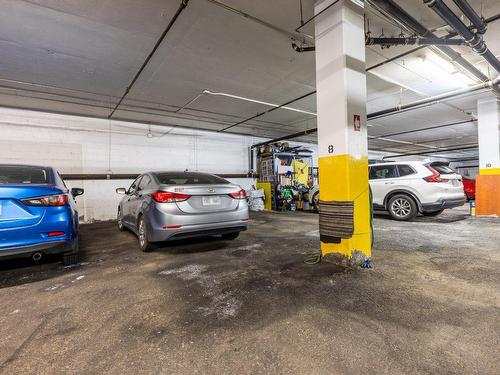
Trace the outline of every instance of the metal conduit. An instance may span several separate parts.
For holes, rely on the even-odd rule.
[[[487,24],[485,20],[478,15],[469,3],[465,0],[453,0],[456,5],[473,24],[479,34],[485,34],[487,28]]]
[[[442,0],[423,0],[426,5],[430,8],[448,24],[460,35],[464,38],[467,45],[472,48],[475,52],[484,57],[487,62],[500,74],[500,62],[488,48],[484,42],[481,34],[472,32],[455,14]]]
[[[495,79],[490,81],[478,84],[462,89],[456,90],[449,92],[433,96],[395,107],[380,111],[375,112],[368,115],[368,119],[374,119],[387,116],[388,115],[422,107],[430,105],[437,104],[444,100],[470,93],[484,89],[491,88],[496,88],[496,86],[500,84],[500,76]]]
[[[371,70],[387,64],[388,63],[398,60],[410,54],[426,47],[428,46],[420,46],[418,47],[410,50],[388,59],[367,68],[366,71],[370,71]],[[500,14],[495,15],[484,20],[487,25],[500,19]],[[442,38],[446,39],[451,38],[457,35],[457,34],[458,33],[454,32],[442,37]]]
[[[366,0],[372,6],[385,12],[421,37],[438,38],[435,34],[429,30],[409,14],[402,8],[392,0]],[[466,60],[458,53],[448,46],[436,46],[444,53],[453,61],[454,61],[460,65],[466,70],[482,81],[487,81],[488,77],[485,75]]]
[[[415,37],[366,37],[365,40],[365,45],[380,45],[390,47],[388,46],[407,45],[426,45],[424,46],[433,45],[464,45],[465,41],[461,39],[451,39],[433,38],[423,37],[419,38]]]
[[[113,116],[116,111],[130,91],[133,86],[136,82],[143,71],[163,41],[167,34],[170,30],[184,9],[187,7],[189,0],[181,0],[181,4],[172,18],[166,28],[161,35],[139,69],[128,86],[126,87],[125,91],[111,112],[108,116],[109,120]]]

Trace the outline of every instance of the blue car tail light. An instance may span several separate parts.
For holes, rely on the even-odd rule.
[[[24,199],[20,200],[25,204],[29,206],[43,206],[47,207],[52,206],[63,206],[68,204],[68,196],[65,194],[58,194],[56,195],[52,195],[41,197],[37,197]]]

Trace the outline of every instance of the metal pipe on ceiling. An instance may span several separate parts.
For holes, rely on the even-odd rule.
[[[480,33],[475,33],[470,30],[442,0],[423,0],[426,5],[430,8],[448,24],[460,35],[465,39],[467,45],[472,48],[475,52],[484,57],[487,62],[500,74],[500,62],[488,48],[484,42]]]
[[[277,142],[291,139],[316,133],[317,132],[317,128],[313,128],[311,129],[310,129],[291,134],[273,139],[271,140],[258,143],[254,144],[250,146],[251,149],[273,143]]]
[[[487,28],[487,24],[483,18],[479,16],[470,4],[465,0],[453,0],[457,6],[472,23],[476,29],[479,34],[485,34]]]
[[[500,83],[500,75],[496,79],[478,84],[469,87],[433,96],[419,100],[395,107],[375,112],[368,115],[368,119],[374,119],[398,113],[404,112],[409,110],[431,105],[438,104],[444,100],[450,99],[455,97],[485,89],[492,88],[496,88]]]
[[[379,67],[387,64],[400,59],[412,53],[425,48],[428,46],[420,46],[416,48],[415,48],[403,53],[397,55],[393,57],[376,64],[372,65],[365,70],[368,72]]]
[[[224,132],[238,125],[240,125],[248,121],[252,120],[256,118],[274,111],[278,109],[286,107],[287,105],[297,101],[305,98],[316,93],[316,90],[313,91],[305,94],[297,98],[291,100],[287,102],[280,105],[273,106],[273,108],[267,110],[259,113],[246,119],[237,122],[229,126],[219,130],[218,132]],[[316,115],[316,114],[312,112],[308,112],[311,113],[309,114]]]
[[[367,0],[367,2],[375,8],[379,9],[388,14],[393,18],[418,35],[424,37],[437,38],[437,35],[430,31],[402,8],[392,0]],[[441,51],[447,55],[450,59],[460,65],[464,69],[469,72],[481,81],[487,81],[488,77],[485,75],[466,60],[458,53],[448,46],[435,46]]]
[[[226,93],[222,92],[214,92],[206,89],[201,93],[216,96],[223,96],[236,99],[255,103],[273,107],[277,109],[279,108],[287,110],[301,113],[305,114],[316,115],[316,113],[309,111],[287,106],[289,104],[299,100],[313,94],[311,93],[306,94],[300,97],[281,105],[250,98],[240,96]]]
[[[431,45],[440,46],[446,46],[451,45],[460,46],[465,44],[464,39],[452,39],[428,37],[365,37],[365,45],[369,46],[372,45],[380,45],[387,48],[391,46],[406,45],[433,46]],[[292,41],[291,46],[298,53],[315,51],[315,46],[300,46],[294,41]]]
[[[426,45],[424,46],[433,45],[455,45],[457,46],[465,44],[465,41],[461,39],[445,39],[441,38],[415,37],[365,37],[365,45],[380,45],[384,47],[396,46],[401,45]]]
[[[477,119],[473,119],[469,120],[459,121],[456,122],[438,125],[423,128],[393,133],[386,134],[379,136],[382,137],[386,137],[410,134],[423,131],[439,129],[442,128],[455,126],[470,123],[477,122]]]
[[[189,0],[182,0],[176,12],[170,21],[167,26],[158,39],[153,48],[146,58],[128,86],[126,87],[125,91],[111,112],[108,116],[109,120],[113,116],[116,111],[130,91],[131,89],[138,79],[163,41],[167,34],[170,30],[184,9],[187,7]]]
[[[392,155],[385,156],[381,159],[390,158],[403,157],[408,156],[429,155],[446,152],[465,150],[471,150],[476,149],[478,148],[478,144],[472,144],[474,145],[455,147],[443,149],[439,149],[431,151],[417,152],[413,152],[409,153]]]
[[[290,32],[284,29],[270,23],[236,8],[230,6],[220,1],[216,0],[206,0],[209,2],[226,10],[234,13],[247,19],[266,27],[286,36],[293,39],[304,39],[301,37],[306,37],[310,39],[314,39],[312,37],[305,34],[297,33]]]
[[[379,140],[385,142],[402,144],[407,145],[430,149],[437,149],[440,147],[436,146],[428,145],[424,143],[417,143],[409,141],[397,140],[389,138],[382,137],[368,136],[368,139]]]
[[[3,105],[2,108],[19,110],[23,110],[33,112],[39,112],[51,114],[63,115],[72,116],[80,118],[89,118],[103,120],[109,120],[107,116],[102,116],[90,114],[79,114],[77,113],[59,110],[50,110],[31,108],[26,107],[22,106],[10,105]],[[214,129],[203,128],[186,126],[187,125],[172,124],[163,122],[155,121],[140,121],[128,118],[118,117],[114,117],[111,121],[117,121],[126,122],[134,124],[143,125],[153,125],[172,128],[171,127],[178,129],[200,130],[212,133],[217,133],[218,131]],[[248,133],[245,133],[232,131],[230,134],[245,136],[248,136]],[[270,134],[266,135],[259,135],[259,137],[264,138],[274,136]],[[256,130],[268,130],[266,129],[260,129],[250,128]]]
[[[396,60],[398,60],[419,50],[420,50],[425,48],[429,46],[419,46],[419,47],[412,49],[397,55],[381,62],[373,65],[367,68],[366,70],[367,72],[374,69],[387,64]],[[484,20],[487,25],[500,19],[500,14],[495,15]],[[452,32],[441,38],[448,39],[454,37],[458,35],[456,32]]]
[[[330,8],[340,1],[338,0],[336,0],[327,6],[322,10],[304,22],[305,21],[301,21],[301,25],[296,28],[295,30],[296,32],[300,32],[301,27],[302,28],[317,17]]]

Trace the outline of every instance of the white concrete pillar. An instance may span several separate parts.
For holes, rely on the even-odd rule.
[[[320,225],[322,255],[337,253],[352,259],[363,260],[371,255],[370,215],[369,198],[366,114],[366,88],[363,1],[341,0],[328,8],[335,0],[322,0],[315,4],[315,32],[317,107],[320,192]]]
[[[500,100],[496,97],[490,97],[492,98],[480,99],[478,102],[478,132],[479,148],[480,174],[500,174]]]
[[[500,99],[496,96],[478,100],[478,130],[479,152],[479,174],[476,179],[476,215],[495,215],[500,216]]]

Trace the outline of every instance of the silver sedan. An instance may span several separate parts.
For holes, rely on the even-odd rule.
[[[245,191],[240,186],[233,184],[222,178],[211,174],[187,172],[148,172],[138,177],[128,189],[122,188],[115,189],[117,193],[125,195],[119,204],[117,217],[119,230],[129,229],[139,237],[139,244],[142,251],[151,251],[154,247],[154,243],[163,241],[215,235],[220,235],[224,239],[236,239],[240,232],[246,230],[249,217]]]

